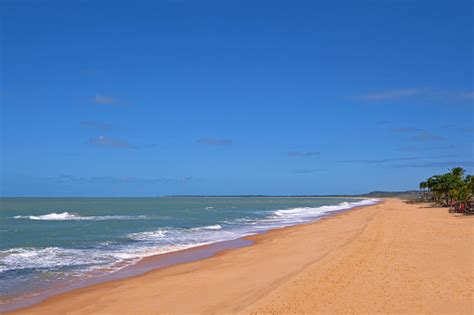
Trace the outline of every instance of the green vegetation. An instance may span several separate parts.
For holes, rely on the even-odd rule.
[[[440,175],[435,175],[420,183],[419,187],[422,191],[423,199],[431,199],[438,204],[444,206],[449,206],[453,210],[457,212],[466,212],[470,207],[470,201],[474,193],[474,177],[470,175],[465,176],[465,170],[460,167],[454,167],[450,172]]]
[[[415,190],[409,190],[407,191],[373,191],[368,193],[357,195],[356,196],[360,197],[381,198],[399,198],[407,200],[412,200],[419,199],[419,192]]]

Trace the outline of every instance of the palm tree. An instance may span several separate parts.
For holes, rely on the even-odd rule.
[[[467,206],[471,196],[472,195],[471,190],[470,183],[463,181],[461,185],[451,190],[450,193],[451,197],[455,202],[454,210],[457,211],[464,212]]]
[[[440,175],[435,175],[420,183],[420,189],[428,188],[431,192],[433,197],[433,201],[444,206],[452,206],[455,210],[464,209],[468,206],[470,198],[474,193],[474,176],[469,175],[465,176],[465,170],[460,167],[454,167],[447,173]]]
[[[455,167],[451,169],[451,174],[452,174],[457,178],[462,179],[465,173],[465,170],[461,167]]]
[[[419,187],[421,191],[421,197],[422,201],[425,201],[425,190],[428,186],[427,182],[426,181],[422,181],[421,183],[420,181]]]
[[[470,175],[467,175],[465,180],[468,184],[469,185],[471,190],[471,194],[474,194],[474,176]]]

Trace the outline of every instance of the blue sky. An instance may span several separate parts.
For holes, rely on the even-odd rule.
[[[401,190],[417,188],[420,180],[458,165],[473,173],[473,3],[468,1],[169,1],[112,3],[108,1],[4,1],[0,4],[1,28],[1,194],[5,196],[151,196],[171,194],[320,194],[359,193],[375,190]]]

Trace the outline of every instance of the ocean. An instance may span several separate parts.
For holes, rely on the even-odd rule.
[[[306,197],[158,197],[154,198],[0,198],[0,303],[8,303],[13,300],[28,296],[33,296],[58,284],[77,279],[102,276],[135,263],[144,257],[160,254],[217,242],[237,239],[244,236],[259,233],[274,228],[299,224],[315,220],[333,212],[376,203],[375,199],[328,198]]]

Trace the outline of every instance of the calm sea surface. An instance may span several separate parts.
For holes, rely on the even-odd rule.
[[[311,221],[334,211],[348,209],[359,205],[374,204],[375,200],[361,200],[342,198],[262,197],[221,197],[215,198],[168,197],[164,198],[0,198],[0,302],[38,292],[68,279],[84,277],[117,270],[133,263],[143,257],[236,238],[261,232],[272,228],[292,225]]]

